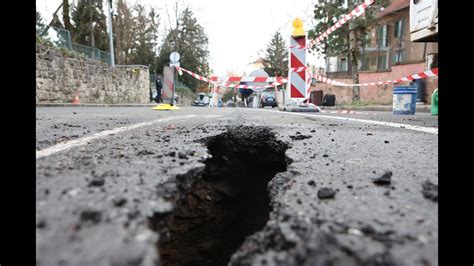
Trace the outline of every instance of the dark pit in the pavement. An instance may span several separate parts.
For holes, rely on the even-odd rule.
[[[240,126],[231,128],[224,133],[207,139],[207,146],[212,157],[205,161],[206,166],[201,177],[197,179],[177,206],[167,227],[167,237],[162,238],[158,246],[162,265],[226,265],[232,255],[243,243],[246,237],[262,229],[269,218],[270,209],[267,187],[268,182],[279,172],[286,171],[287,161],[285,154],[288,145],[275,139],[275,135],[266,127],[248,127]]]

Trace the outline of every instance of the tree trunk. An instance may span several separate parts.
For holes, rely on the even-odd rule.
[[[69,5],[68,0],[63,0],[63,20],[65,28],[69,31],[72,32],[73,28],[71,23],[70,20],[69,9]]]
[[[350,49],[348,49],[347,54],[347,71],[344,75],[345,77],[346,73],[348,75],[353,73],[352,70],[352,52]],[[350,39],[350,34],[348,34],[346,35],[348,43],[350,43],[351,37]]]
[[[353,22],[349,22],[349,31],[350,43],[349,41],[350,47],[350,51],[352,67],[352,81],[354,84],[358,84],[359,82],[358,60],[357,55],[358,49],[355,37],[354,26]],[[353,94],[352,101],[353,103],[361,101],[360,100],[360,87],[358,86],[353,86]]]

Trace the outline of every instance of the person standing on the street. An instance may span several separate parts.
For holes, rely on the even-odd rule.
[[[160,103],[162,102],[162,88],[161,75],[158,75],[155,82],[156,86],[157,93],[156,98],[155,102]]]
[[[218,94],[220,90],[220,88],[221,87],[218,86],[214,87],[211,100],[210,101],[209,107],[218,107],[218,100],[219,96]]]

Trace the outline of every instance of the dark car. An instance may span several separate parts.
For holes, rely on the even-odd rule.
[[[277,102],[276,97],[274,92],[263,92],[260,99],[260,107],[263,108],[266,106],[278,107],[277,106]]]
[[[226,104],[227,107],[234,107],[237,105],[232,101],[234,100],[228,100]]]

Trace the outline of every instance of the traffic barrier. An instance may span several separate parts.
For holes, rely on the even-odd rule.
[[[199,80],[204,81],[210,83],[215,83],[215,82],[209,79],[195,73],[185,69],[178,66],[175,66],[180,74],[181,76],[182,74],[181,70],[182,71],[183,71]]]
[[[227,83],[238,82],[265,82],[272,83],[276,81],[277,82],[281,84],[282,80],[286,80],[286,78],[280,77],[262,77],[242,76],[243,77],[235,76],[227,76],[223,77],[211,76],[208,80],[215,82]]]
[[[287,78],[273,77],[225,77],[219,78],[214,76],[210,78],[206,78],[202,76],[191,71],[185,69],[181,67],[175,66],[179,71],[183,71],[199,80],[214,84],[214,85],[223,87],[232,88],[255,89],[269,88],[284,84],[289,81]],[[237,84],[232,84],[229,82],[268,82],[272,84],[263,86],[243,85]],[[221,82],[220,78],[221,79],[227,82]],[[272,81],[276,80],[276,82]]]
[[[289,88],[289,97],[292,99],[305,99],[306,97],[308,81],[307,70],[305,72],[306,66],[306,50],[298,49],[294,48],[290,48],[290,52],[289,63],[290,67],[288,76],[290,81]],[[290,46],[306,46],[306,35],[302,28],[302,21],[296,18],[293,22],[294,31],[299,31],[303,34],[294,35],[294,34],[290,36]],[[304,70],[298,72],[290,70]]]
[[[332,80],[328,78],[314,73],[310,73],[311,77],[313,77],[317,80],[327,84],[329,84],[337,86],[344,86],[348,87],[359,86],[370,86],[383,85],[402,82],[405,81],[411,81],[415,79],[419,79],[438,76],[438,68],[434,68],[434,69],[429,70],[415,74],[409,75],[409,76],[393,80],[365,83],[353,84],[349,84]]]
[[[216,77],[206,78],[202,76],[190,71],[180,67],[176,67],[179,69],[200,80],[215,84],[221,86],[225,87],[238,88],[266,88],[281,85],[289,81],[287,78],[282,78],[278,77],[276,82],[271,82],[276,78],[272,77],[226,77],[220,78],[228,83],[218,83],[219,79]],[[321,75],[315,73],[311,73],[308,69],[307,71],[308,75],[313,78],[324,83],[337,86],[372,86],[403,82],[404,81],[411,81],[415,79],[434,77],[438,76],[438,67],[430,70],[410,75],[409,76],[393,80],[366,83],[354,84],[350,84],[337,81],[333,80]],[[272,83],[271,85],[263,86],[241,85],[237,84],[232,84],[229,82],[267,82]],[[308,78],[308,83],[310,80]]]
[[[411,81],[415,79],[434,77],[438,76],[438,68],[434,68],[426,71],[410,75],[409,76],[393,80],[366,83],[354,84],[349,84],[333,80],[321,75],[315,73],[311,73],[308,69],[306,73],[310,76],[314,78],[319,81],[328,84],[338,86],[350,86],[348,87],[357,86],[370,86],[383,85],[402,82],[405,81]],[[177,66],[178,70],[183,71],[192,76],[200,80],[208,82],[222,87],[233,88],[255,89],[264,88],[268,88],[273,87],[284,84],[288,82],[288,78],[276,78],[278,82],[271,82],[272,84],[265,86],[241,85],[237,84],[225,83],[218,83],[218,79],[215,77],[210,78],[206,78],[193,72]],[[276,79],[272,77],[224,77],[223,79],[231,82],[254,81],[260,79]],[[262,82],[268,82],[267,80]],[[310,80],[308,78],[308,83]]]

